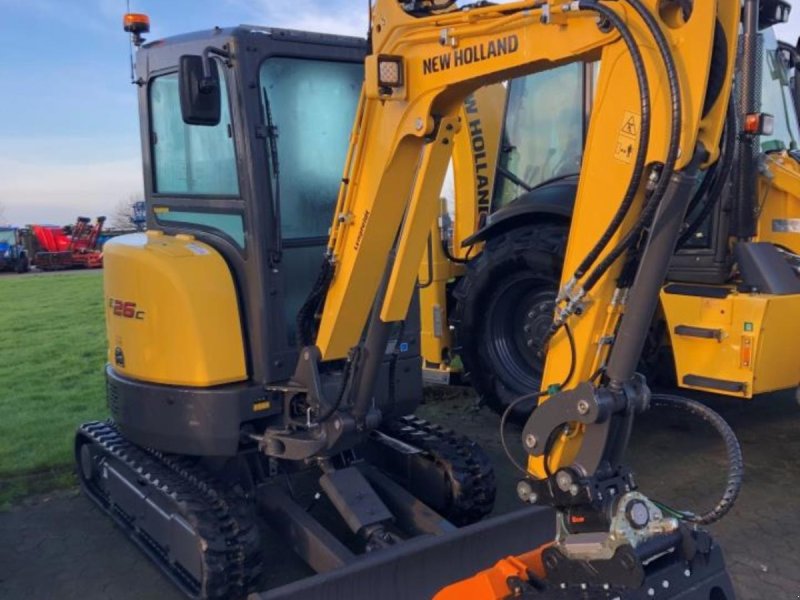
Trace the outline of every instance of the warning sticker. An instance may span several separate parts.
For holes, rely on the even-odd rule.
[[[614,158],[618,160],[629,164],[633,162],[635,151],[636,150],[634,140],[624,135],[620,135],[617,140],[614,154]]]
[[[641,124],[641,117],[634,113],[626,111],[623,120],[620,131],[620,134],[634,139],[638,138]]]

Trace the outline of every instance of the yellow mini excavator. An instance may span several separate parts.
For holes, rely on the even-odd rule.
[[[721,517],[734,502],[741,479],[741,458],[735,438],[717,415],[687,400],[653,396],[635,370],[694,188],[702,172],[718,162],[729,100],[741,9],[738,0],[523,1],[458,7],[453,0],[378,0],[372,5],[369,44],[349,38],[247,26],[190,34],[142,45],[148,19],[128,14],[124,23],[139,48],[136,65],[149,232],[115,238],[105,246],[105,296],[108,339],[107,394],[112,420],[83,424],[76,434],[75,453],[83,489],[190,597],[240,597],[258,584],[260,572],[279,578],[280,557],[261,555],[263,535],[293,550],[319,574],[254,598],[507,598],[733,598],[720,549],[700,526]],[[468,439],[412,416],[422,394],[416,281],[466,101],[482,87],[569,63],[594,61],[601,65],[561,280],[566,287],[550,327],[544,386],[520,439],[528,457],[517,490],[525,509],[488,520],[495,493],[494,473],[484,452]],[[727,491],[715,510],[700,516],[659,505],[642,494],[622,461],[635,416],[652,403],[700,414],[723,433],[730,461]],[[784,281],[784,265],[741,241],[755,274]],[[721,51],[725,66],[715,86],[708,76]]]

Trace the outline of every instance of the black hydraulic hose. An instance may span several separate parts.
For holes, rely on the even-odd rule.
[[[720,200],[733,168],[736,149],[736,116],[732,100],[728,108],[725,130],[725,138],[721,156],[717,164],[723,164],[716,172],[714,182],[708,194],[708,198],[701,211],[681,235],[676,248],[684,246],[697,231]]]
[[[656,42],[667,73],[670,91],[672,119],[667,157],[656,187],[644,208],[636,224],[590,274],[583,286],[585,293],[589,292],[617,259],[637,241],[655,214],[673,175],[678,159],[678,153],[680,149],[681,125],[683,121],[683,103],[675,60],[672,55],[666,37],[653,16],[639,0],[624,0],[639,14]]]
[[[662,506],[683,520],[702,525],[708,525],[718,521],[726,515],[733,506],[741,490],[744,470],[744,463],[741,448],[734,432],[724,419],[716,412],[702,403],[679,396],[667,394],[653,394],[651,401],[651,407],[666,408],[672,410],[678,410],[704,421],[713,427],[721,437],[725,446],[728,464],[727,482],[723,495],[715,507],[708,512],[698,515],[683,511],[678,511]]]
[[[642,54],[629,28],[616,12],[605,6],[599,4],[594,0],[582,0],[579,4],[579,9],[593,11],[603,16],[620,34],[630,53],[636,74],[640,93],[641,109],[641,124],[639,136],[639,144],[632,176],[623,199],[607,228],[595,245],[579,265],[573,276],[574,281],[580,279],[592,266],[618,230],[629,212],[642,181],[649,144],[651,125],[651,92]]]
[[[507,406],[501,417],[500,426],[500,437],[501,445],[507,457],[513,466],[528,477],[528,470],[519,464],[511,453],[508,447],[505,436],[506,424],[509,417],[516,407],[525,402],[536,400],[540,401],[545,396],[549,394],[549,390],[546,390],[524,395],[517,398]],[[564,389],[570,382],[574,376],[577,365],[577,350],[574,336],[569,326],[565,324],[565,330],[569,344],[570,350],[570,366],[567,375],[563,381],[559,386],[559,390]],[[544,465],[545,471],[549,478],[551,474],[549,468],[549,451],[547,447],[544,455]],[[551,445],[550,439],[547,446]]]
[[[358,353],[352,353],[347,359],[342,374],[342,380],[335,401],[321,414],[315,419],[315,424],[322,424],[328,421],[339,409],[344,399],[346,391],[350,382],[350,373]]]
[[[634,9],[644,22],[654,39],[665,66],[671,97],[671,121],[670,138],[667,156],[656,187],[635,225],[590,274],[582,286],[587,294],[616,260],[637,241],[655,213],[675,171],[680,148],[681,127],[683,120],[683,106],[677,69],[667,40],[657,21],[639,0],[624,0]]]
[[[467,264],[470,262],[468,258],[460,258],[453,255],[449,247],[447,240],[442,239],[441,242],[442,249],[445,256],[450,262],[457,264]]]

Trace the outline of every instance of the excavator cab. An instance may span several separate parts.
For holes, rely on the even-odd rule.
[[[106,287],[109,306],[109,384],[112,412],[119,427],[139,443],[199,455],[231,455],[239,448],[241,424],[273,419],[286,408],[264,392],[266,386],[289,380],[294,372],[305,329],[313,325],[317,304],[304,305],[317,285],[363,78],[364,40],[339,36],[243,26],[197,33],[143,45],[138,53],[137,68],[148,232],[107,247]],[[418,369],[418,338],[412,334],[399,341],[396,334],[381,375],[400,372],[385,412],[411,413],[421,397],[420,385],[410,373]],[[143,394],[155,403],[176,393],[166,386],[182,386],[180,399],[157,417],[135,408]],[[132,268],[164,276],[145,290],[134,288],[128,276]],[[182,267],[152,258],[158,254],[186,257]],[[336,387],[338,380],[322,373],[322,386]],[[198,411],[194,419],[185,419],[187,410]],[[125,309],[139,317],[126,320]],[[136,321],[145,321],[145,334]]]
[[[242,26],[195,33],[144,44],[140,30],[134,31],[145,187],[147,232],[118,237],[106,245],[104,283],[108,348],[107,399],[112,421],[80,426],[74,450],[84,491],[192,598],[238,598],[255,584],[263,567],[256,511],[264,515],[283,541],[314,569],[324,573],[356,561],[357,556],[424,534],[459,533],[458,527],[475,523],[492,511],[495,493],[494,467],[482,449],[465,437],[412,416],[422,397],[417,305],[414,300],[375,345],[367,339],[347,356],[322,361],[313,339],[321,306],[332,275],[327,244],[364,78],[365,41],[356,38]],[[542,511],[526,511],[493,530],[519,552],[526,542],[519,526],[543,521]],[[367,370],[375,388],[363,391],[363,414],[357,419],[347,397]],[[477,549],[475,562],[455,565],[451,580],[487,563],[491,549]],[[315,497],[328,507],[319,520],[306,512]],[[371,368],[361,370],[358,355],[370,355]],[[462,542],[483,535],[480,528],[457,538]]]

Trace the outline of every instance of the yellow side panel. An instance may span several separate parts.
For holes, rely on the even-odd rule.
[[[758,232],[757,241],[769,242],[800,254],[800,165],[783,152],[767,155],[766,162],[770,177],[759,176],[759,201],[761,207],[758,220]]]
[[[662,293],[661,299],[668,324],[675,361],[678,382],[682,387],[738,397],[751,398],[756,394],[796,387],[800,381],[800,320],[796,316],[800,310],[800,295],[776,296],[733,293],[724,300]],[[728,382],[743,384],[743,391],[726,391],[713,386],[691,385],[686,382],[686,376],[702,377]],[[702,338],[687,332],[687,327],[718,333],[714,337]]]
[[[211,247],[188,236],[165,236],[160,231],[117,237],[104,246],[104,285],[109,361],[118,374],[138,380],[162,384],[198,387],[206,387],[245,380],[247,376],[241,325],[236,293],[229,269],[222,257]]]

